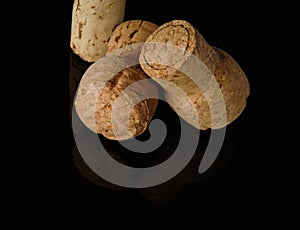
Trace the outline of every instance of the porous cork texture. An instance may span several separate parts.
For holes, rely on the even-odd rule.
[[[121,94],[123,90],[133,83],[149,78],[144,74],[134,71],[130,68],[128,68],[115,75],[105,86],[98,99],[96,106],[95,114],[96,132],[101,134],[107,138],[112,139],[117,139],[119,140],[132,138],[144,132],[156,110],[157,104],[157,99],[149,99],[143,100],[135,105],[132,109],[131,105],[135,104],[132,101],[132,94],[134,94],[138,97],[142,94],[157,94],[155,86],[148,82],[139,83],[134,86],[128,94]],[[115,108],[115,112],[116,122],[113,130],[112,113],[112,108],[117,98],[121,101],[121,106]],[[124,125],[128,126],[129,130],[122,128]],[[129,121],[127,114],[130,110]],[[114,134],[117,130],[119,135]],[[146,92],[148,91],[154,91],[152,92]]]
[[[160,84],[165,90],[166,99],[175,112],[189,123],[198,129],[205,130],[209,128],[217,129],[226,126],[239,116],[243,110],[246,104],[246,100],[249,95],[250,90],[248,81],[245,74],[241,68],[230,55],[220,49],[210,46],[200,33],[188,22],[180,20],[175,20],[164,24],[149,36],[141,52],[140,59],[141,67],[149,76]],[[179,70],[183,66],[187,66],[191,69],[199,68],[193,60],[192,56],[196,56],[205,66],[203,72],[199,71],[199,74],[208,75],[202,78],[200,84],[201,90],[191,78]],[[174,51],[167,47],[158,49],[156,43],[175,46],[179,48]],[[168,66],[161,64],[166,59],[172,63]],[[216,97],[221,90],[223,97]],[[172,86],[166,82],[174,83],[177,87]],[[190,111],[195,108],[196,115]],[[216,117],[212,120],[211,112]],[[179,92],[177,86],[181,89],[181,93]]]
[[[156,86],[151,82],[149,76],[143,71],[139,65],[132,66],[121,71],[107,81],[98,77],[102,70],[96,61],[85,73],[80,83],[75,102],[75,107],[78,114],[82,121],[94,132],[100,133],[108,139],[117,140],[123,140],[132,138],[141,134],[145,131],[155,112],[158,102],[158,93]],[[132,20],[120,24],[115,29],[108,45],[109,53],[119,48],[122,48],[131,44],[144,42],[147,38],[158,26],[149,22],[137,20]],[[133,107],[133,102],[132,94],[137,98],[146,95],[153,95],[153,98],[142,100]],[[112,113],[113,107],[117,99],[121,102],[118,107],[114,107],[114,115],[117,119],[113,130]],[[122,91],[134,83],[137,83],[128,91],[129,95]],[[109,63],[111,69],[117,67],[120,63],[116,62]],[[137,64],[140,53],[136,53]],[[139,83],[138,81],[148,79],[148,81]],[[124,125],[130,129],[123,129]],[[131,35],[134,31],[135,37]],[[114,132],[118,130],[118,135]],[[130,114],[128,117],[128,111]]]
[[[119,48],[121,48],[127,45],[143,42],[148,38],[151,33],[155,31],[158,27],[156,24],[147,21],[139,20],[129,20],[118,25],[114,30],[108,45],[108,52],[110,52]]]
[[[123,21],[125,10],[125,0],[74,0],[72,15],[71,33],[70,46],[73,52],[79,56],[84,60],[88,62],[94,62],[105,55],[107,51],[108,43],[113,31],[114,27]]]

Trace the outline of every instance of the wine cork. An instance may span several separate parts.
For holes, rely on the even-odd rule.
[[[155,112],[158,101],[158,90],[149,77],[140,67],[138,64],[127,68],[119,72],[107,81],[99,76],[107,74],[108,70],[104,70],[99,66],[99,62],[95,62],[85,73],[79,86],[75,102],[75,107],[78,114],[82,121],[94,132],[100,133],[108,139],[117,140],[122,140],[129,139],[141,134],[145,131]],[[108,57],[114,50],[121,49],[131,44],[144,42],[147,38],[158,26],[151,23],[138,20],[134,20],[125,22],[116,27],[108,45],[109,49]],[[112,69],[117,68],[121,64],[117,61],[108,62],[107,68]],[[148,99],[142,100],[143,95],[152,95],[153,97]],[[122,92],[129,86],[131,87],[129,91],[130,95]],[[133,99],[138,99],[141,98],[139,103],[133,105]],[[113,108],[117,99],[121,101],[113,111]],[[136,59],[137,64],[140,50],[137,50]],[[116,117],[114,125],[112,120],[114,116]],[[130,116],[128,116],[128,111],[133,106],[130,112]],[[133,32],[136,36],[130,36]],[[124,128],[127,125],[129,129]],[[118,135],[115,134],[117,129]],[[135,98],[131,97],[135,94]]]
[[[125,10],[125,0],[75,0],[73,7],[72,16],[71,35],[70,46],[74,53],[80,56],[84,60],[88,62],[94,62],[105,55],[107,51],[108,45],[109,40],[112,34],[114,27],[123,21]]]
[[[159,83],[165,90],[165,94],[168,102],[173,109],[184,119],[189,123],[199,129],[205,130],[209,128],[217,129],[226,126],[239,116],[245,107],[247,98],[250,92],[249,84],[245,74],[236,61],[228,54],[220,49],[210,46],[198,30],[189,23],[181,20],[175,20],[162,25],[147,38],[145,45],[141,51],[140,60],[142,69],[153,79]],[[182,69],[192,72],[195,68],[198,72],[196,77],[199,81],[195,83],[194,79],[184,73]],[[197,113],[190,112],[193,108]],[[196,57],[199,62],[194,62]],[[169,82],[175,84],[170,86]],[[203,64],[199,68],[199,63]],[[167,60],[168,65],[164,64]],[[182,90],[181,94],[178,89]],[[214,116],[212,120],[212,112]]]

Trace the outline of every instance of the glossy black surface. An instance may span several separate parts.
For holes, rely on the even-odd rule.
[[[210,138],[210,130],[202,131],[199,134],[199,142],[193,158],[183,171],[169,181],[161,185],[155,186],[151,188],[139,189],[140,192],[153,202],[159,204],[170,202],[172,198],[184,188],[192,183],[199,183],[203,180],[210,178],[224,167],[229,160],[234,156],[236,144],[235,141],[234,128],[228,125],[225,138],[220,154],[209,170],[202,174],[197,173],[202,158]],[[99,140],[104,147],[105,151],[111,155],[116,160],[125,165],[138,168],[143,168],[157,165],[168,159],[175,151],[179,142],[181,132],[180,121],[178,116],[169,106],[166,102],[160,101],[153,119],[159,119],[166,125],[167,133],[166,137],[162,144],[152,152],[145,154],[137,153],[129,150],[121,145],[122,141],[120,142],[108,139],[99,134]],[[90,64],[80,59],[77,55],[70,51],[70,71],[69,80],[70,90],[70,108],[72,108],[74,96],[78,85],[82,76]],[[75,143],[74,142],[73,152],[75,165],[83,177],[100,187],[110,189],[125,189],[111,184],[105,181],[94,173],[86,164],[79,153]],[[151,135],[148,128],[143,134],[137,137],[137,140],[144,141],[148,140]],[[185,124],[190,129],[194,129],[191,125]]]
[[[12,192],[24,192],[35,195],[46,194],[46,200],[60,200],[52,204],[58,209],[67,206],[64,202],[69,199],[75,206],[79,203],[99,209],[130,207],[140,210],[154,205],[169,202],[167,206],[185,211],[193,208],[205,210],[207,207],[220,208],[220,203],[225,202],[229,208],[236,202],[240,208],[251,206],[261,210],[265,207],[273,207],[282,203],[295,203],[286,201],[295,193],[294,185],[298,184],[298,180],[294,178],[298,170],[298,145],[299,113],[295,112],[298,106],[299,68],[298,48],[299,38],[296,34],[298,26],[298,8],[245,6],[234,8],[218,7],[214,4],[209,5],[201,1],[197,6],[193,0],[188,0],[183,4],[177,4],[168,0],[169,4],[163,4],[156,0],[146,4],[133,0],[128,0],[125,19],[143,19],[159,24],[175,19],[184,19],[194,24],[211,45],[222,48],[234,57],[244,70],[250,82],[251,92],[247,106],[241,116],[228,127],[227,139],[223,149],[224,157],[219,159],[220,167],[201,179],[193,174],[200,159],[193,159],[194,164],[172,181],[156,189],[140,190],[114,190],[103,188],[91,182],[81,175],[74,165],[74,146],[72,130],[70,124],[70,104],[72,92],[71,84],[77,85],[79,78],[71,80],[72,71],[79,71],[72,68],[69,44],[70,38],[72,0],[54,3],[46,14],[47,7],[43,7],[43,13],[28,15],[29,19],[24,20],[29,27],[27,36],[23,36],[21,46],[18,34],[14,36],[7,36],[7,44],[17,44],[18,52],[13,52],[15,56],[6,56],[10,64],[22,59],[23,64],[19,67],[8,68],[3,64],[3,70],[13,70],[12,77],[3,74],[2,80],[11,79],[11,84],[3,84],[3,91],[17,88],[14,92],[13,100],[4,106],[3,132],[8,140],[2,141],[2,190]],[[44,26],[36,25],[37,18],[46,18]],[[3,102],[10,100],[11,93],[4,93]],[[204,146],[209,134],[204,131],[202,139]],[[31,41],[30,45],[24,45],[27,40]],[[201,157],[201,148],[197,156]],[[11,129],[11,123],[16,125]]]

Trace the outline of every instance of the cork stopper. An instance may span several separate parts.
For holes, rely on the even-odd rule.
[[[121,64],[117,57],[112,57],[112,60],[107,62],[103,70],[103,63],[97,61],[86,71],[80,83],[75,103],[76,111],[83,122],[93,131],[113,140],[123,140],[132,138],[141,134],[145,131],[155,112],[158,102],[158,92],[156,86],[152,83],[150,78],[141,68],[138,64],[129,67],[120,71],[111,78],[107,77],[109,72],[113,72],[113,69],[119,69]],[[114,29],[112,37],[108,45],[108,61],[114,51],[121,55],[123,50],[126,54],[127,47],[131,44],[140,43],[144,42],[147,38],[158,26],[149,22],[145,22],[140,20],[133,20],[122,23]],[[135,53],[131,54],[131,58],[135,58],[137,63],[140,54],[140,50],[136,48]],[[148,99],[144,99],[144,95],[153,95]],[[129,87],[129,90],[125,90]]]
[[[108,42],[112,34],[114,27],[123,21],[125,10],[125,0],[74,0],[72,14],[71,33],[70,46],[73,52],[85,61],[90,62],[94,62],[105,55],[107,51],[108,47]]]
[[[190,23],[180,20],[174,20],[161,26],[148,37],[140,55],[140,61],[142,69],[153,79],[159,83],[165,90],[165,94],[168,102],[175,112],[189,123],[197,128],[204,130],[211,128],[216,129],[221,128],[230,123],[239,116],[246,104],[246,100],[249,94],[249,84],[245,74],[239,65],[225,52],[220,49],[210,46],[201,34]],[[194,72],[193,79],[185,73],[187,72]],[[197,85],[194,79],[198,79]],[[191,113],[193,109],[197,113]],[[215,117],[212,119],[212,112]]]

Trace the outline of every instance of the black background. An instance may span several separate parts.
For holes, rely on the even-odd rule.
[[[173,1],[154,1],[148,2],[127,0],[125,20],[134,19],[148,20],[158,25],[174,19],[187,20],[195,26],[211,45],[222,48],[234,57],[244,70],[250,82],[251,92],[246,109],[234,123],[237,136],[236,154],[226,167],[211,178],[201,183],[186,188],[166,206],[196,208],[200,206],[204,207],[222,202],[235,203],[240,206],[275,207],[280,204],[288,203],[297,182],[294,178],[297,170],[297,162],[292,160],[298,151],[297,132],[299,125],[299,116],[296,110],[298,103],[299,68],[296,31],[299,27],[296,18],[299,11],[297,8],[269,8],[242,6],[238,8],[215,6],[188,0],[183,4],[178,4]],[[29,53],[34,52],[33,57],[28,59],[21,71],[19,93],[13,101],[23,100],[21,104],[9,103],[6,108],[4,127],[8,138],[4,143],[3,190],[18,194],[40,194],[46,192],[48,200],[56,199],[69,200],[79,203],[86,203],[94,207],[126,207],[143,208],[156,206],[136,190],[122,191],[113,191],[100,188],[85,180],[75,169],[72,162],[72,131],[70,127],[69,108],[69,49],[72,7],[73,1],[62,1],[50,7],[49,14],[38,16],[46,16],[45,26],[35,26],[31,18],[27,21],[33,26],[28,33],[37,34],[29,39],[33,44],[22,51]],[[12,130],[7,122],[12,118],[18,125]]]

